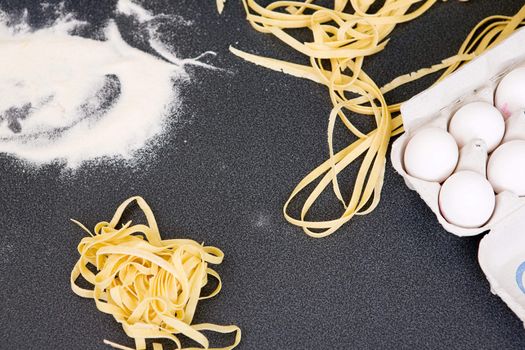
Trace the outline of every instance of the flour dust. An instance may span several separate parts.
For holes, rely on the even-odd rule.
[[[164,45],[155,31],[155,27],[147,24],[156,22],[157,17],[130,0],[120,0],[116,9],[119,15],[132,16],[140,22],[146,24],[147,39],[151,47],[160,57],[149,54],[131,46],[123,40],[115,20],[109,20],[104,31],[104,41],[72,35],[73,30],[88,24],[77,20],[71,15],[63,15],[47,27],[35,30],[31,29],[23,17],[17,24],[6,14],[0,15],[0,104],[0,151],[37,165],[60,162],[72,168],[97,159],[130,159],[142,150],[160,142],[170,118],[182,102],[178,91],[183,82],[190,79],[184,67],[189,64],[210,67],[196,59],[180,59]]]

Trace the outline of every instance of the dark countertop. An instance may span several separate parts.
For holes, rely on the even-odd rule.
[[[477,263],[478,238],[459,238],[445,232],[417,194],[409,190],[388,163],[381,204],[371,215],[356,218],[330,237],[315,241],[284,221],[280,210],[289,193],[301,178],[327,157],[326,131],[330,102],[324,87],[246,63],[228,53],[229,45],[267,56],[303,60],[274,38],[254,31],[246,21],[239,1],[229,0],[222,16],[217,15],[214,0],[160,0],[146,2],[153,12],[176,13],[195,22],[194,26],[177,30],[163,29],[183,58],[193,56],[210,49],[219,52],[213,63],[233,73],[192,69],[192,82],[183,86],[184,105],[180,119],[163,144],[146,164],[132,168],[120,163],[83,167],[71,173],[53,164],[39,169],[25,167],[11,157],[0,155],[0,349],[108,349],[101,343],[104,338],[124,344],[133,345],[113,318],[98,311],[92,300],[79,298],[70,291],[69,274],[77,258],[76,246],[84,233],[69,221],[72,216],[91,227],[98,221],[110,218],[119,203],[132,195],[141,194],[152,206],[164,237],[186,237],[222,248],[226,255],[224,263],[217,268],[225,284],[219,297],[200,303],[196,321],[239,325],[244,333],[240,349],[524,349],[525,335],[522,323],[498,297],[491,295],[488,283]],[[381,84],[397,76],[438,62],[454,53],[476,22],[491,14],[513,15],[524,3],[520,0],[476,0],[465,3],[454,1],[437,4],[421,18],[396,28],[386,50],[368,60],[366,71]],[[79,17],[100,24],[112,16],[115,1],[66,1],[66,8],[77,11]],[[28,6],[31,21],[36,25],[44,21],[34,1],[3,0],[0,7],[9,12]],[[427,87],[431,80],[425,79],[389,96],[391,102],[405,99]],[[340,208],[330,201],[318,207],[319,212]]]

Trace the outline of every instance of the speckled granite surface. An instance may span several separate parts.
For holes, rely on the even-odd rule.
[[[105,349],[101,339],[132,344],[112,317],[98,312],[92,301],[79,298],[69,290],[69,273],[77,258],[76,246],[83,233],[68,221],[71,216],[91,226],[111,216],[119,202],[138,193],[151,203],[164,237],[187,237],[223,248],[227,259],[218,269],[225,285],[219,297],[201,303],[196,321],[239,324],[243,331],[242,349],[520,349],[525,347],[525,332],[522,325],[498,297],[493,296],[476,260],[478,238],[457,238],[445,232],[415,192],[410,192],[388,164],[382,203],[371,215],[357,218],[331,237],[314,241],[284,221],[280,208],[295,184],[327,155],[325,136],[330,103],[324,87],[241,62],[226,51],[229,45],[276,57],[302,59],[274,39],[256,32],[247,25],[239,1],[229,0],[223,17],[216,14],[213,0],[156,0],[144,5],[155,12],[176,13],[195,22],[193,26],[175,31],[169,28],[161,29],[183,57],[195,56],[208,49],[219,52],[213,63],[230,73],[192,69],[193,81],[183,87],[184,107],[167,141],[142,169],[110,164],[84,167],[69,174],[54,165],[37,170],[26,168],[8,156],[0,155],[0,349]],[[370,59],[365,69],[381,84],[400,74],[437,62],[455,52],[472,26],[489,14],[514,14],[524,3],[520,0],[475,0],[468,3],[439,3],[420,19],[397,28],[386,51]],[[65,7],[99,25],[112,16],[114,1],[83,1],[68,1]],[[31,21],[36,25],[44,22],[36,1],[3,1],[0,7],[9,12],[28,7]],[[424,80],[388,97],[393,101],[405,99],[426,87],[431,80]],[[329,200],[317,208],[322,215],[340,207]],[[121,22],[124,37],[133,38]]]

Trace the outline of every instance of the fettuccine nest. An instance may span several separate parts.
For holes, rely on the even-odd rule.
[[[207,330],[223,333],[236,333],[234,344],[221,350],[234,349],[240,343],[241,331],[237,326],[223,326],[212,324],[191,324],[196,311],[199,300],[214,297],[221,289],[221,281],[217,272],[207,266],[220,264],[224,256],[223,252],[215,247],[205,246],[188,239],[162,239],[152,211],[145,201],[140,197],[132,197],[120,205],[110,222],[103,221],[97,224],[92,234],[84,225],[74,221],[91,235],[83,238],[78,246],[80,257],[71,274],[71,286],[74,292],[81,297],[92,298],[100,311],[112,315],[122,326],[127,335],[134,338],[136,349],[146,349],[146,339],[168,339],[174,342],[180,350],[182,345],[177,335],[182,334],[195,341],[205,349],[209,349],[209,341],[202,332]],[[137,202],[147,218],[148,225],[127,223],[117,228],[119,222],[125,209],[133,200]],[[201,290],[208,282],[208,276],[214,277],[218,282],[216,289],[207,296],[200,296]],[[92,285],[93,289],[85,289],[78,286],[77,279],[81,276]],[[122,349],[131,349],[111,342],[105,341],[109,345]],[[155,343],[154,350],[162,349],[162,345]],[[97,272],[92,272],[90,267],[95,268]]]

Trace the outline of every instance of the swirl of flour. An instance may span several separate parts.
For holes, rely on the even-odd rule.
[[[112,20],[105,29],[106,41],[101,41],[70,35],[69,30],[58,30],[56,26],[35,31],[15,32],[0,28],[0,104],[0,151],[37,164],[49,163],[58,160],[74,166],[95,158],[120,156],[128,157],[135,151],[151,143],[164,127],[166,118],[179,102],[177,81],[187,78],[183,63],[169,62],[132,47],[122,39],[116,24]]]

